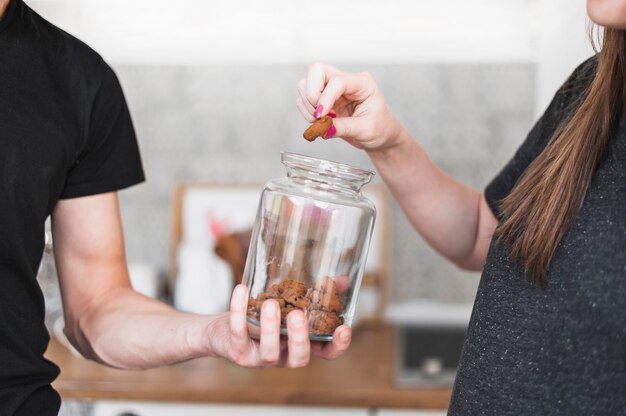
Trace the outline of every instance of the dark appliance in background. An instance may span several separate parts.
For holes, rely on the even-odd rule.
[[[395,377],[395,382],[398,387],[449,387],[453,384],[466,331],[466,326],[441,326],[399,325],[397,331],[397,343]]]

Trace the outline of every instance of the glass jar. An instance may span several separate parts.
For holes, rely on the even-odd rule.
[[[261,304],[267,299],[276,299],[281,307],[282,333],[286,335],[285,318],[294,308],[303,310],[308,320],[310,340],[332,341],[334,329],[343,323],[351,326],[376,214],[374,204],[360,193],[361,187],[371,181],[374,172],[351,166],[291,153],[281,153],[281,159],[286,168],[287,177],[271,180],[265,186],[262,192],[242,282],[249,288],[248,319],[253,336],[258,333]]]

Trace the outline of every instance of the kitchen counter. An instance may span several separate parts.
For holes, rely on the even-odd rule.
[[[393,382],[395,345],[395,329],[387,326],[373,326],[368,328],[360,328],[355,331],[351,347],[343,356],[333,361],[314,359],[307,367],[298,369],[244,369],[221,359],[201,358],[170,366],[144,371],[128,371],[109,368],[75,356],[55,339],[51,340],[46,356],[61,367],[61,374],[54,384],[64,399],[159,401],[208,403],[343,406],[400,408],[447,409],[451,393],[451,388],[396,388]]]

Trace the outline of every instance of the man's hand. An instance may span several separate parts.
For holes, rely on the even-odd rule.
[[[301,311],[292,312],[287,319],[288,341],[281,338],[278,304],[267,302],[263,306],[259,341],[250,338],[246,319],[247,289],[238,285],[233,294],[230,313],[214,316],[182,313],[163,303],[144,296],[132,290],[129,279],[124,251],[123,235],[116,192],[104,194],[58,201],[52,219],[55,253],[63,300],[66,326],[65,331],[73,345],[85,356],[108,365],[123,368],[147,368],[204,356],[223,357],[243,366],[252,367],[278,366],[297,367],[306,365],[312,355],[332,360],[346,350],[351,341],[351,331],[346,325],[336,329],[334,342],[330,343],[310,343],[308,336],[308,328]]]
[[[266,300],[262,306],[258,341],[250,337],[246,315],[248,294],[245,285],[238,285],[233,292],[229,314],[223,315],[214,320],[209,327],[207,339],[210,346],[210,350],[244,367],[263,367],[267,366],[300,367],[304,366],[309,362],[311,354],[326,359],[334,359],[343,353],[349,346],[351,339],[351,329],[344,324],[335,330],[332,342],[310,342],[308,335],[308,326],[303,312],[299,310],[292,311],[287,317],[287,339],[281,339],[280,332],[280,312],[278,303],[274,300]]]

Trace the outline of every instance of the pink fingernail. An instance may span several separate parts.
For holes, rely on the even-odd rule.
[[[323,137],[325,139],[333,137],[333,136],[336,132],[336,129],[334,125],[327,130],[327,131]]]
[[[332,118],[336,118],[336,114],[335,113],[331,111],[331,112],[328,113],[328,116]]]
[[[323,105],[319,104],[316,108],[314,115],[315,118],[320,118],[322,113],[324,109]]]

